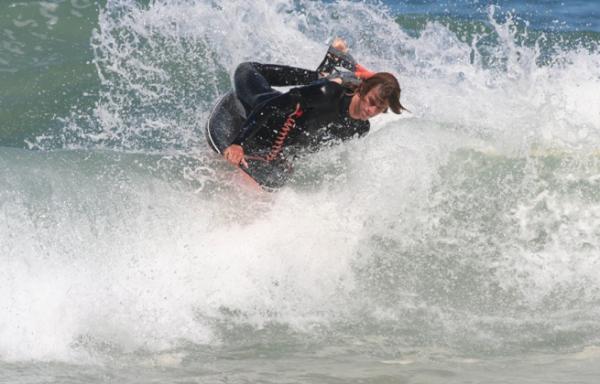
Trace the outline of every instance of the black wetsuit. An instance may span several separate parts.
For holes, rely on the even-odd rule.
[[[278,65],[251,63],[247,62],[238,66],[234,75],[235,91],[238,98],[246,110],[247,119],[233,144],[243,145],[247,160],[254,161],[247,173],[258,172],[272,172],[268,187],[277,187],[282,185],[290,174],[291,166],[288,160],[300,151],[305,150],[313,151],[325,145],[368,133],[370,126],[368,121],[353,119],[349,116],[349,106],[352,96],[349,88],[326,79],[318,79],[319,75],[317,71]],[[304,85],[283,93],[273,89],[272,86],[291,86]]]

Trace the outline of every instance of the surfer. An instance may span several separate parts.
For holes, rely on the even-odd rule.
[[[369,119],[390,109],[397,114],[406,109],[400,104],[400,87],[398,81],[392,74],[385,72],[373,73],[355,62],[347,52],[346,42],[337,38],[329,49],[325,58],[316,71],[281,65],[248,62],[240,64],[234,74],[235,95],[245,110],[246,118],[234,139],[222,152],[225,158],[231,163],[239,166],[261,185],[275,189],[283,185],[292,171],[290,160],[302,150],[314,151],[323,146],[335,142],[366,135],[370,128]],[[272,88],[282,86],[298,86],[284,93]]]

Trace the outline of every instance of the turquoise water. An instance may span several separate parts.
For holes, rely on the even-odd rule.
[[[501,18],[516,17],[525,21],[534,29],[547,32],[586,31],[600,32],[600,11],[596,2],[587,0],[562,1],[556,0],[539,0],[535,1],[501,0],[481,2],[477,0],[465,1],[438,1],[419,0],[415,1],[393,1],[385,2],[395,11],[402,14],[431,15],[445,15],[459,18],[465,20],[485,20],[490,4],[502,12]]]
[[[600,63],[598,14],[594,2],[417,2],[290,1],[222,2],[201,1],[57,0],[0,3],[0,308],[0,382],[121,383],[173,382],[226,383],[465,383],[596,383],[599,368],[600,238]],[[296,175],[287,187],[274,194],[258,196],[240,188],[227,165],[207,148],[202,129],[213,101],[230,87],[230,76],[238,62],[253,60],[316,67],[333,35],[345,36],[357,60],[372,69],[396,72],[402,85],[402,101],[412,113],[377,117],[368,136],[298,159]]]

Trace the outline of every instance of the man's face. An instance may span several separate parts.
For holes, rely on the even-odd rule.
[[[370,90],[367,94],[360,98],[359,101],[357,110],[358,114],[358,119],[363,120],[367,120],[385,111],[389,106],[387,102],[379,97],[379,89],[381,86],[379,85]]]

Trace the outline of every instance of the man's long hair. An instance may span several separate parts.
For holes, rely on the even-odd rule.
[[[362,81],[354,91],[354,93],[358,93],[362,99],[373,88],[380,86],[378,93],[379,98],[388,103],[389,107],[394,113],[399,114],[403,111],[408,111],[400,102],[400,97],[401,91],[399,83],[395,76],[387,72],[378,72]]]

